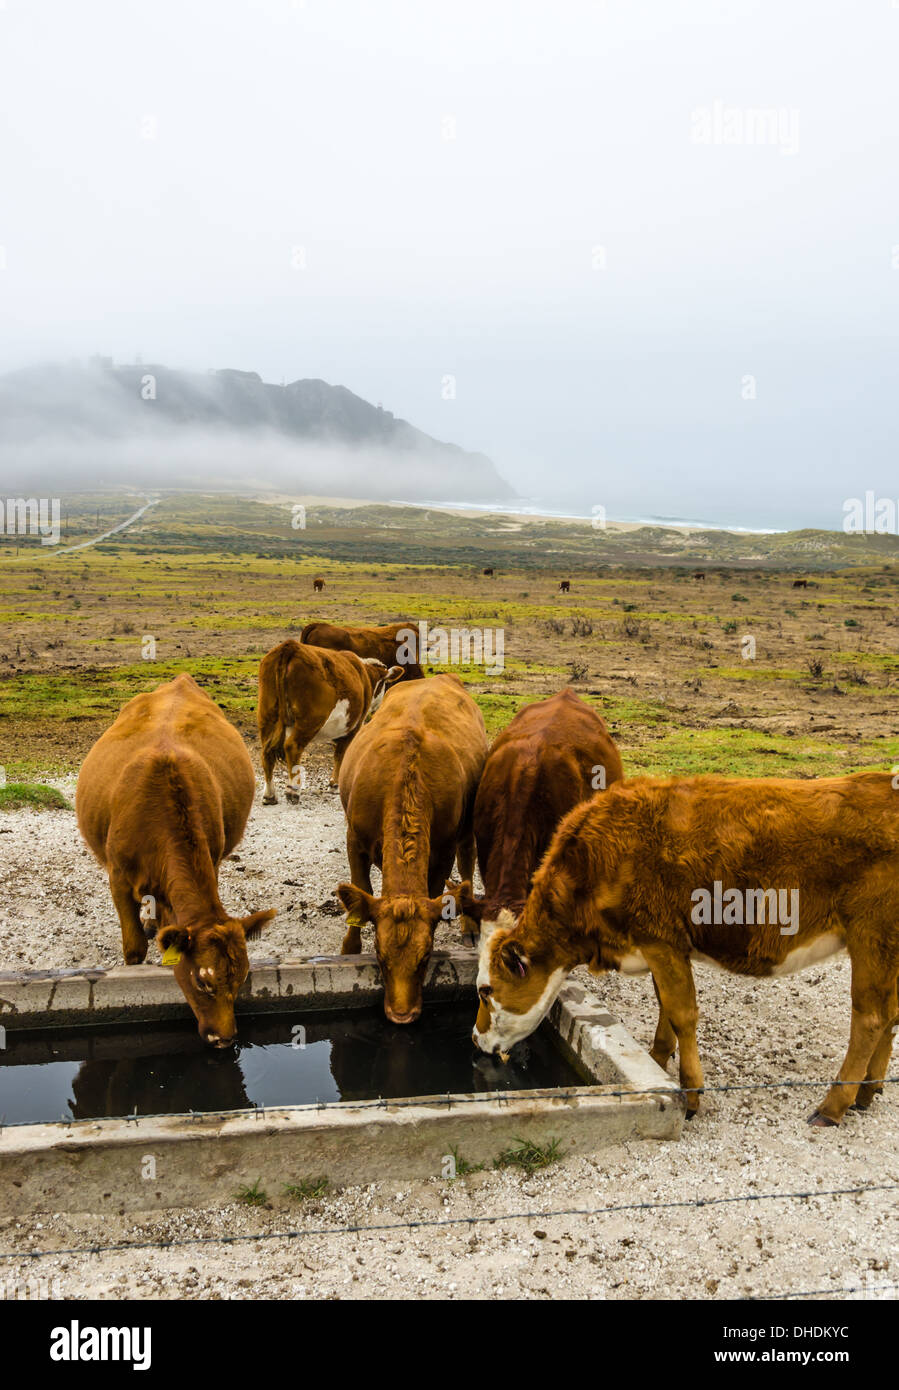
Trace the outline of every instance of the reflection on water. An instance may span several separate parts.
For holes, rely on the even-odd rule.
[[[102,1029],[10,1036],[0,1058],[0,1122],[13,1123],[234,1109],[292,1104],[582,1085],[584,1080],[563,1058],[543,1030],[516,1047],[507,1066],[478,1052],[471,1043],[472,1005],[432,1004],[417,1024],[401,1027],[389,1024],[380,1008],[321,1014],[240,1017],[240,1044],[230,1051],[211,1048],[201,1043],[192,1020],[125,1030]],[[305,1033],[305,1046],[291,1045]]]

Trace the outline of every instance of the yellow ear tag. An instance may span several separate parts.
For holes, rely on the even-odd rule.
[[[356,914],[351,914],[346,917],[347,926],[360,928],[366,924],[367,919],[364,918]]]
[[[162,956],[162,964],[168,966],[173,966],[181,961],[181,954],[174,945],[169,945]]]

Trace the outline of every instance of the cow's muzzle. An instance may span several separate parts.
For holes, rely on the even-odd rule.
[[[422,1011],[422,1005],[418,1004],[405,1011],[396,1009],[386,1001],[384,1007],[386,1017],[394,1024],[403,1025],[414,1023],[420,1016]]]

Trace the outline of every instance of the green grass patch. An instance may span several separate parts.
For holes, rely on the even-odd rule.
[[[283,1189],[285,1194],[294,1200],[303,1201],[323,1196],[328,1189],[330,1184],[326,1175],[315,1178],[303,1179],[294,1184],[284,1184]]]
[[[260,1186],[261,1178],[257,1178],[256,1182],[251,1186],[243,1185],[234,1194],[235,1200],[249,1206],[257,1207],[266,1205],[268,1201],[267,1193]]]
[[[0,811],[14,811],[28,807],[39,809],[73,809],[70,802],[55,788],[40,783],[8,782],[0,786]]]
[[[560,1160],[562,1156],[560,1139],[553,1138],[546,1145],[539,1145],[530,1140],[518,1139],[514,1141],[514,1146],[500,1152],[493,1161],[493,1169],[521,1168],[528,1176]]]
[[[101,669],[89,669],[56,675],[39,672],[22,672],[0,682],[0,717],[32,718],[68,720],[114,716],[135,695],[152,690],[183,671],[192,675],[207,694],[228,712],[253,712],[257,699],[257,676],[261,654],[242,657],[187,657],[166,661],[149,661]]]
[[[786,680],[793,681],[808,680],[808,671],[760,666],[752,661],[747,661],[740,667],[712,667],[700,668],[697,673],[704,678],[713,678],[742,681],[771,681]]]
[[[890,757],[890,746],[894,745],[899,757],[899,740],[879,740],[852,750],[816,737],[767,734],[761,731],[725,727],[702,729],[675,728],[649,743],[624,749],[626,775],[681,776],[705,774],[750,777],[773,776],[829,776],[880,765]]]

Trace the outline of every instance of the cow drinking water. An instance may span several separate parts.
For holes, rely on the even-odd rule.
[[[385,987],[384,1010],[394,1023],[411,1023],[421,1014],[423,982],[438,921],[453,918],[461,893],[470,893],[474,864],[473,805],[488,745],[480,711],[456,675],[442,674],[421,682],[399,682],[381,709],[357,736],[343,761],[339,785],[347,817],[347,846],[352,882],[339,885],[337,892],[347,914],[347,929],[342,948],[344,955],[361,952],[361,927],[370,921],[375,927],[375,947]],[[464,883],[460,889],[444,890],[455,857]],[[373,896],[370,871],[373,864],[382,871],[381,896]]]
[[[200,1035],[212,1045],[228,1046],[236,1036],[235,998],[250,969],[246,945],[276,913],[272,909],[234,918],[222,905],[218,890],[218,866],[241,840],[255,793],[254,769],[240,734],[188,674],[132,699],[88,753],[80,772],[76,792],[77,823],[86,842],[108,873],[110,888],[119,919],[126,965],[143,963],[153,933],[197,1020]]]
[[[696,1041],[697,1009],[691,962],[696,960],[755,978],[778,977],[808,967],[845,948],[850,958],[852,1007],[849,1046],[837,1079],[809,1121],[816,1125],[837,1125],[850,1105],[867,1108],[888,1071],[894,1029],[899,1021],[899,794],[889,773],[866,772],[821,780],[693,778],[662,780],[643,778],[616,786],[570,813],[560,825],[519,918],[506,911],[482,941],[478,982],[480,1005],[473,1039],[484,1052],[503,1054],[539,1026],[570,970],[585,963],[594,971],[651,972],[661,1008],[652,1056],[663,1067],[677,1046],[689,1114],[697,1109],[704,1079]]]

